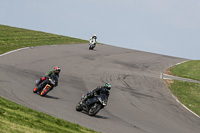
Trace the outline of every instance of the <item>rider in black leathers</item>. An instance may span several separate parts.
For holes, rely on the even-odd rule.
[[[111,88],[111,84],[109,83],[105,83],[105,85],[104,86],[100,86],[95,89],[92,91],[88,91],[86,95],[86,96],[83,97],[82,101],[87,107],[91,104],[88,102],[86,102],[88,98],[90,98],[88,99],[95,97],[93,96],[97,96],[101,94],[102,94],[102,93],[107,95],[108,98],[110,94],[110,92],[109,92]]]

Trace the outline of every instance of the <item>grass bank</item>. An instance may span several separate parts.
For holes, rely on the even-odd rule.
[[[78,124],[74,124],[61,119],[56,118],[52,116],[39,112],[32,110],[26,107],[22,106],[0,97],[0,132],[15,133],[29,132],[34,133],[32,132],[39,133],[45,132],[60,133],[94,133],[94,131],[80,126]]]
[[[196,83],[187,82],[176,80],[165,80],[165,83],[166,81],[168,87],[171,91],[178,99],[181,103],[182,103],[187,107],[198,115],[200,116],[200,84]]]
[[[46,114],[32,110],[26,107],[22,106],[0,97],[0,132],[7,133],[23,133],[27,132],[36,133],[40,133],[44,132],[46,133],[50,132],[55,133],[94,133],[95,131],[79,126],[81,125],[71,123],[61,119],[56,118]],[[20,48],[27,47],[35,46],[48,45],[63,44],[88,43],[88,41],[69,37],[52,34],[36,31],[13,27],[2,25],[0,25],[0,54],[13,50]]]
[[[183,63],[179,65],[177,65],[168,69],[168,71],[172,72],[169,74],[176,76],[186,78],[192,79],[200,81],[200,60],[190,60],[192,61],[188,61]]]
[[[175,96],[187,107],[198,115],[200,116],[200,84],[196,83],[186,82],[175,80],[164,80],[168,87]],[[200,60],[191,60],[178,65],[172,67],[166,70],[164,73],[180,77],[192,79],[200,81]]]
[[[87,43],[89,42],[86,40],[79,39],[70,37],[52,34],[43,32],[30,30],[19,28],[2,25],[0,25],[0,54],[13,50],[25,47],[37,46],[48,45],[68,44]]]

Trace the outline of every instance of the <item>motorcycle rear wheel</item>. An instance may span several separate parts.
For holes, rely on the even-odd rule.
[[[37,91],[38,91],[36,87],[33,89],[33,93],[37,93]]]

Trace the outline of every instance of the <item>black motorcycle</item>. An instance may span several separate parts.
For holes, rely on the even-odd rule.
[[[48,92],[52,90],[56,83],[58,79],[56,75],[52,75],[51,77],[48,77],[48,81],[44,88],[38,90],[39,83],[38,85],[37,81],[38,82],[36,79],[36,86],[33,90],[34,93],[38,93],[37,92],[42,96],[45,96]]]
[[[76,110],[79,111],[85,111],[88,115],[92,116],[96,115],[99,111],[107,105],[108,98],[106,94],[101,94],[98,96],[96,96],[92,98],[88,98],[84,103],[83,100],[83,95],[81,99],[81,100],[76,106]]]

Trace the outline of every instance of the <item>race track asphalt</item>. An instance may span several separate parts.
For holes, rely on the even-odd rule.
[[[106,45],[97,45],[96,49],[89,52],[87,44],[72,44],[74,45],[43,46],[33,47],[5,55],[0,57],[0,96],[4,97],[17,103],[39,111],[44,112],[71,122],[80,124],[82,126],[93,129],[100,132],[107,133],[200,133],[200,119],[188,111],[178,103],[176,101],[172,96],[170,91],[165,85],[162,79],[160,79],[160,74],[167,68],[179,62],[186,60],[179,58],[156,54],[127,49]],[[104,84],[105,82],[109,82],[112,84],[112,88],[107,107],[98,113],[96,117],[91,117],[83,113],[75,111],[75,107],[80,99],[82,94],[99,86]],[[42,97],[32,92],[35,82],[34,81],[58,64],[62,69],[60,74],[59,85],[50,92],[48,93],[46,97]]]

